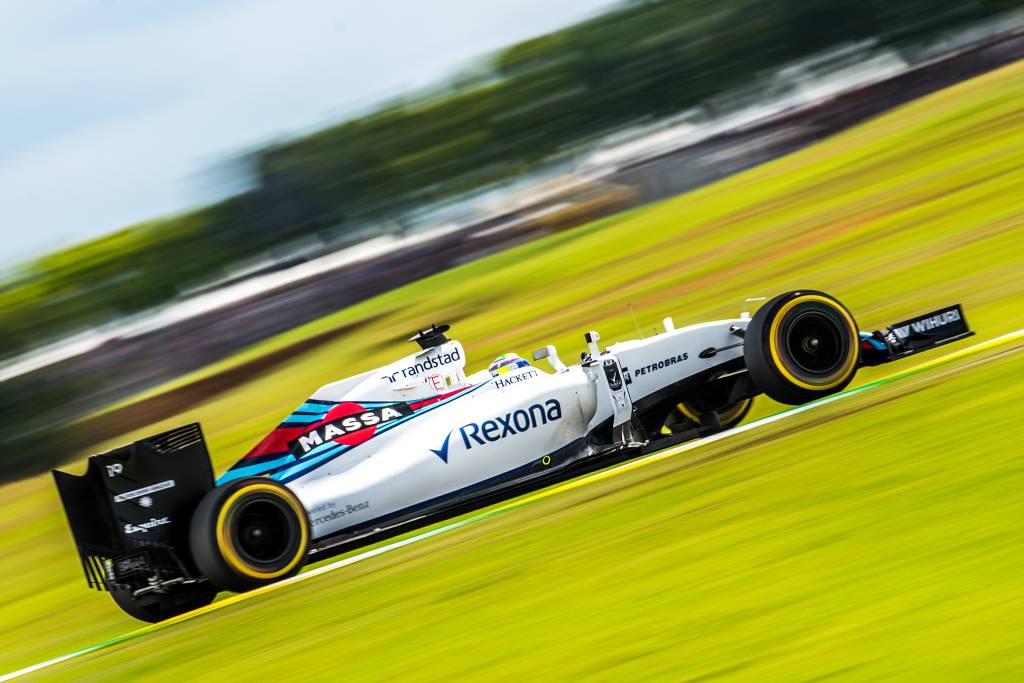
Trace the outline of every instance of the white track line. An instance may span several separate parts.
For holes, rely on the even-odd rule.
[[[753,430],[858,394],[885,383],[912,375],[927,369],[1019,339],[1024,339],[1024,328],[1000,336],[933,359],[843,392],[771,415],[726,431],[692,441],[549,487],[490,509],[324,565],[285,580],[230,597],[156,624],[152,624],[66,654],[0,676],[0,683],[31,673],[86,654],[110,647],[199,616],[357,563],[486,519],[497,514],[523,506],[532,502],[618,475],[685,452]]]

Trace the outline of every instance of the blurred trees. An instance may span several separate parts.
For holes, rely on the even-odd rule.
[[[0,483],[43,471],[67,461],[68,457],[80,448],[79,433],[75,426],[69,423],[61,412],[63,405],[79,393],[81,387],[57,386],[40,386],[38,382],[20,377],[0,383],[0,461],[4,465],[0,475]]]
[[[430,94],[384,105],[368,114],[306,136],[259,150],[248,159],[256,178],[255,189],[207,208],[123,230],[39,259],[0,292],[0,357],[11,355],[51,338],[165,302],[190,286],[215,278],[228,266],[300,237],[327,231],[343,233],[376,221],[393,220],[414,208],[498,182],[616,128],[641,120],[671,115],[751,79],[759,73],[841,43],[875,37],[890,45],[909,43],[1024,4],[1018,0],[633,0],[591,20],[509,47],[492,56],[486,68]]]

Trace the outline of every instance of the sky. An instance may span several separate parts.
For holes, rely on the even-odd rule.
[[[608,0],[87,0],[0,0],[0,264],[5,265],[151,218],[199,205],[230,191],[211,169],[255,146],[334,123],[381,100],[446,77],[468,62],[495,49],[591,16],[612,4]]]

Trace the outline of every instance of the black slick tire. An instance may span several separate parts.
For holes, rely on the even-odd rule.
[[[751,378],[760,390],[772,399],[785,404],[798,405],[841,391],[852,381],[859,364],[859,331],[853,315],[835,298],[817,290],[799,290],[785,293],[770,300],[756,312],[746,331],[744,345],[744,359]]]
[[[234,481],[210,490],[196,508],[190,522],[189,541],[194,563],[212,584],[222,589],[241,592],[295,575],[304,564],[310,543],[310,526],[307,513],[295,494],[284,485],[264,477],[250,477]]]

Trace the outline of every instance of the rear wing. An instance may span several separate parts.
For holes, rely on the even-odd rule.
[[[189,554],[188,530],[191,514],[201,498],[214,486],[213,470],[199,424],[190,424],[90,457],[86,471],[81,477],[55,470],[53,474],[89,585],[99,590],[122,589],[136,591],[154,583],[190,581],[199,577]]]
[[[896,324],[872,333],[861,333],[861,365],[872,366],[896,360],[933,348],[969,337],[975,334],[969,327],[960,304],[956,304]]]

